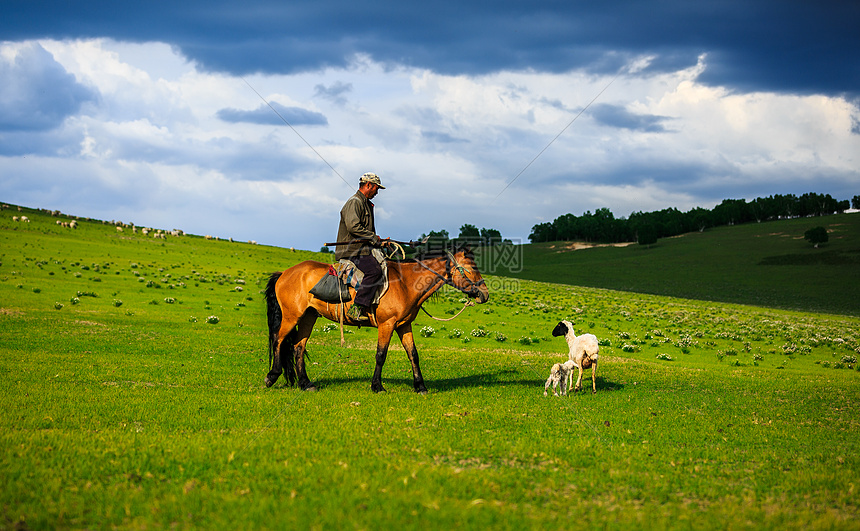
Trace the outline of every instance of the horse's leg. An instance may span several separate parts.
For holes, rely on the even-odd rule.
[[[413,386],[416,393],[423,394],[428,394],[421,371],[419,363],[419,357],[417,349],[414,343],[414,340],[411,323],[407,323],[397,328],[396,330],[410,362],[412,367],[413,377]]]
[[[310,391],[317,391],[316,387],[312,384],[307,374],[305,361],[306,345],[311,334],[318,315],[315,310],[311,309],[301,317],[297,326],[297,339],[294,351],[296,372],[300,389]]]
[[[277,380],[283,371],[281,360],[281,350],[286,349],[287,355],[290,355],[292,349],[291,332],[293,331],[282,326],[277,337],[277,343],[273,351],[271,367],[265,379],[265,383],[267,387],[271,387]],[[291,375],[288,373],[287,378],[289,379]]]
[[[387,352],[393,332],[393,326],[388,323],[380,323],[378,330],[378,341],[376,355],[376,363],[371,385],[371,389],[374,393],[385,392],[381,379],[382,369],[387,357]]]
[[[280,355],[279,355],[281,339],[279,339],[277,345],[274,349],[271,366],[270,369],[265,378],[265,383],[266,387],[270,387],[275,384],[278,378],[279,378],[283,371],[280,361]]]

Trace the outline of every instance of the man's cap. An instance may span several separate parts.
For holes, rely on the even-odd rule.
[[[370,172],[366,172],[368,173],[363,174],[360,179],[360,183],[369,183],[377,185],[381,190],[386,188],[381,184],[381,180],[377,174]]]

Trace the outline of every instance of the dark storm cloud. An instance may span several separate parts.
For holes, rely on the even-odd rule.
[[[778,92],[858,95],[860,84],[860,3],[852,0],[723,0],[611,1],[603,2],[536,0],[531,2],[440,0],[435,2],[363,3],[338,0],[294,1],[256,0],[240,3],[224,0],[151,1],[130,3],[102,0],[70,3],[66,0],[4,0],[0,31],[4,39],[102,37],[139,42],[162,41],[175,46],[206,69],[241,74],[253,72],[288,73],[349,64],[355,54],[366,53],[381,63],[421,67],[448,74],[482,74],[507,69],[561,72],[579,68],[601,73],[615,72],[631,58],[645,54],[655,57],[648,70],[661,73],[696,64],[699,55],[706,54],[708,67],[700,81],[741,91],[768,90]]]
[[[217,112],[217,117],[224,121],[234,123],[242,122],[269,125],[286,125],[284,119],[291,125],[329,125],[326,117],[319,113],[296,107],[286,107],[276,102],[269,102],[271,108],[264,104],[254,110],[248,111],[229,108],[222,109]]]
[[[13,62],[0,62],[0,131],[16,132],[29,131],[46,131],[59,127],[68,116],[76,114],[83,103],[96,99],[95,93],[77,82],[74,76],[70,74],[41,46],[34,44],[21,49]]]

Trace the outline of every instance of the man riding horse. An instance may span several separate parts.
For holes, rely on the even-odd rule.
[[[351,319],[358,322],[369,321],[368,314],[377,288],[381,285],[383,272],[379,262],[371,253],[373,247],[389,246],[389,239],[382,239],[375,232],[374,205],[371,201],[377,194],[380,189],[385,189],[376,173],[367,172],[360,177],[358,191],[347,200],[341,210],[336,242],[340,244],[336,246],[335,255],[337,260],[346,259],[351,260],[364,275],[356,294],[354,302],[347,315]]]
[[[371,253],[374,247],[394,245],[391,241],[376,236],[372,200],[382,186],[379,176],[367,172],[360,179],[358,191],[346,203],[341,211],[336,257],[351,259],[365,274],[348,312],[348,325],[366,325],[378,328],[374,373],[371,382],[371,390],[376,393],[384,391],[382,373],[392,335],[397,334],[412,366],[414,391],[423,394],[427,393],[411,326],[424,303],[443,286],[449,286],[479,304],[488,302],[490,294],[488,288],[478,269],[473,253],[467,246],[458,246],[418,258],[387,262],[388,290],[371,311],[377,288],[383,279],[380,273],[381,266]],[[347,301],[332,303],[314,296],[311,291],[331,269],[331,264],[307,260],[269,277],[265,291],[268,327],[270,366],[264,383],[270,388],[283,373],[291,385],[297,383],[303,390],[317,390],[307,373],[305,360],[306,346],[319,316],[335,322],[343,322],[343,312]],[[351,317],[357,311],[358,318]]]

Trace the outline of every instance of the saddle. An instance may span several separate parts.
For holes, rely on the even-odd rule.
[[[350,301],[352,297],[348,287],[356,289],[360,287],[364,274],[351,260],[343,259],[334,264],[329,266],[327,273],[321,279],[310,291],[316,298],[329,303],[338,303]],[[371,252],[380,264],[382,269],[383,284],[378,288],[372,304],[378,304],[381,298],[387,291],[389,285],[387,271],[387,261],[380,250],[375,249]]]

